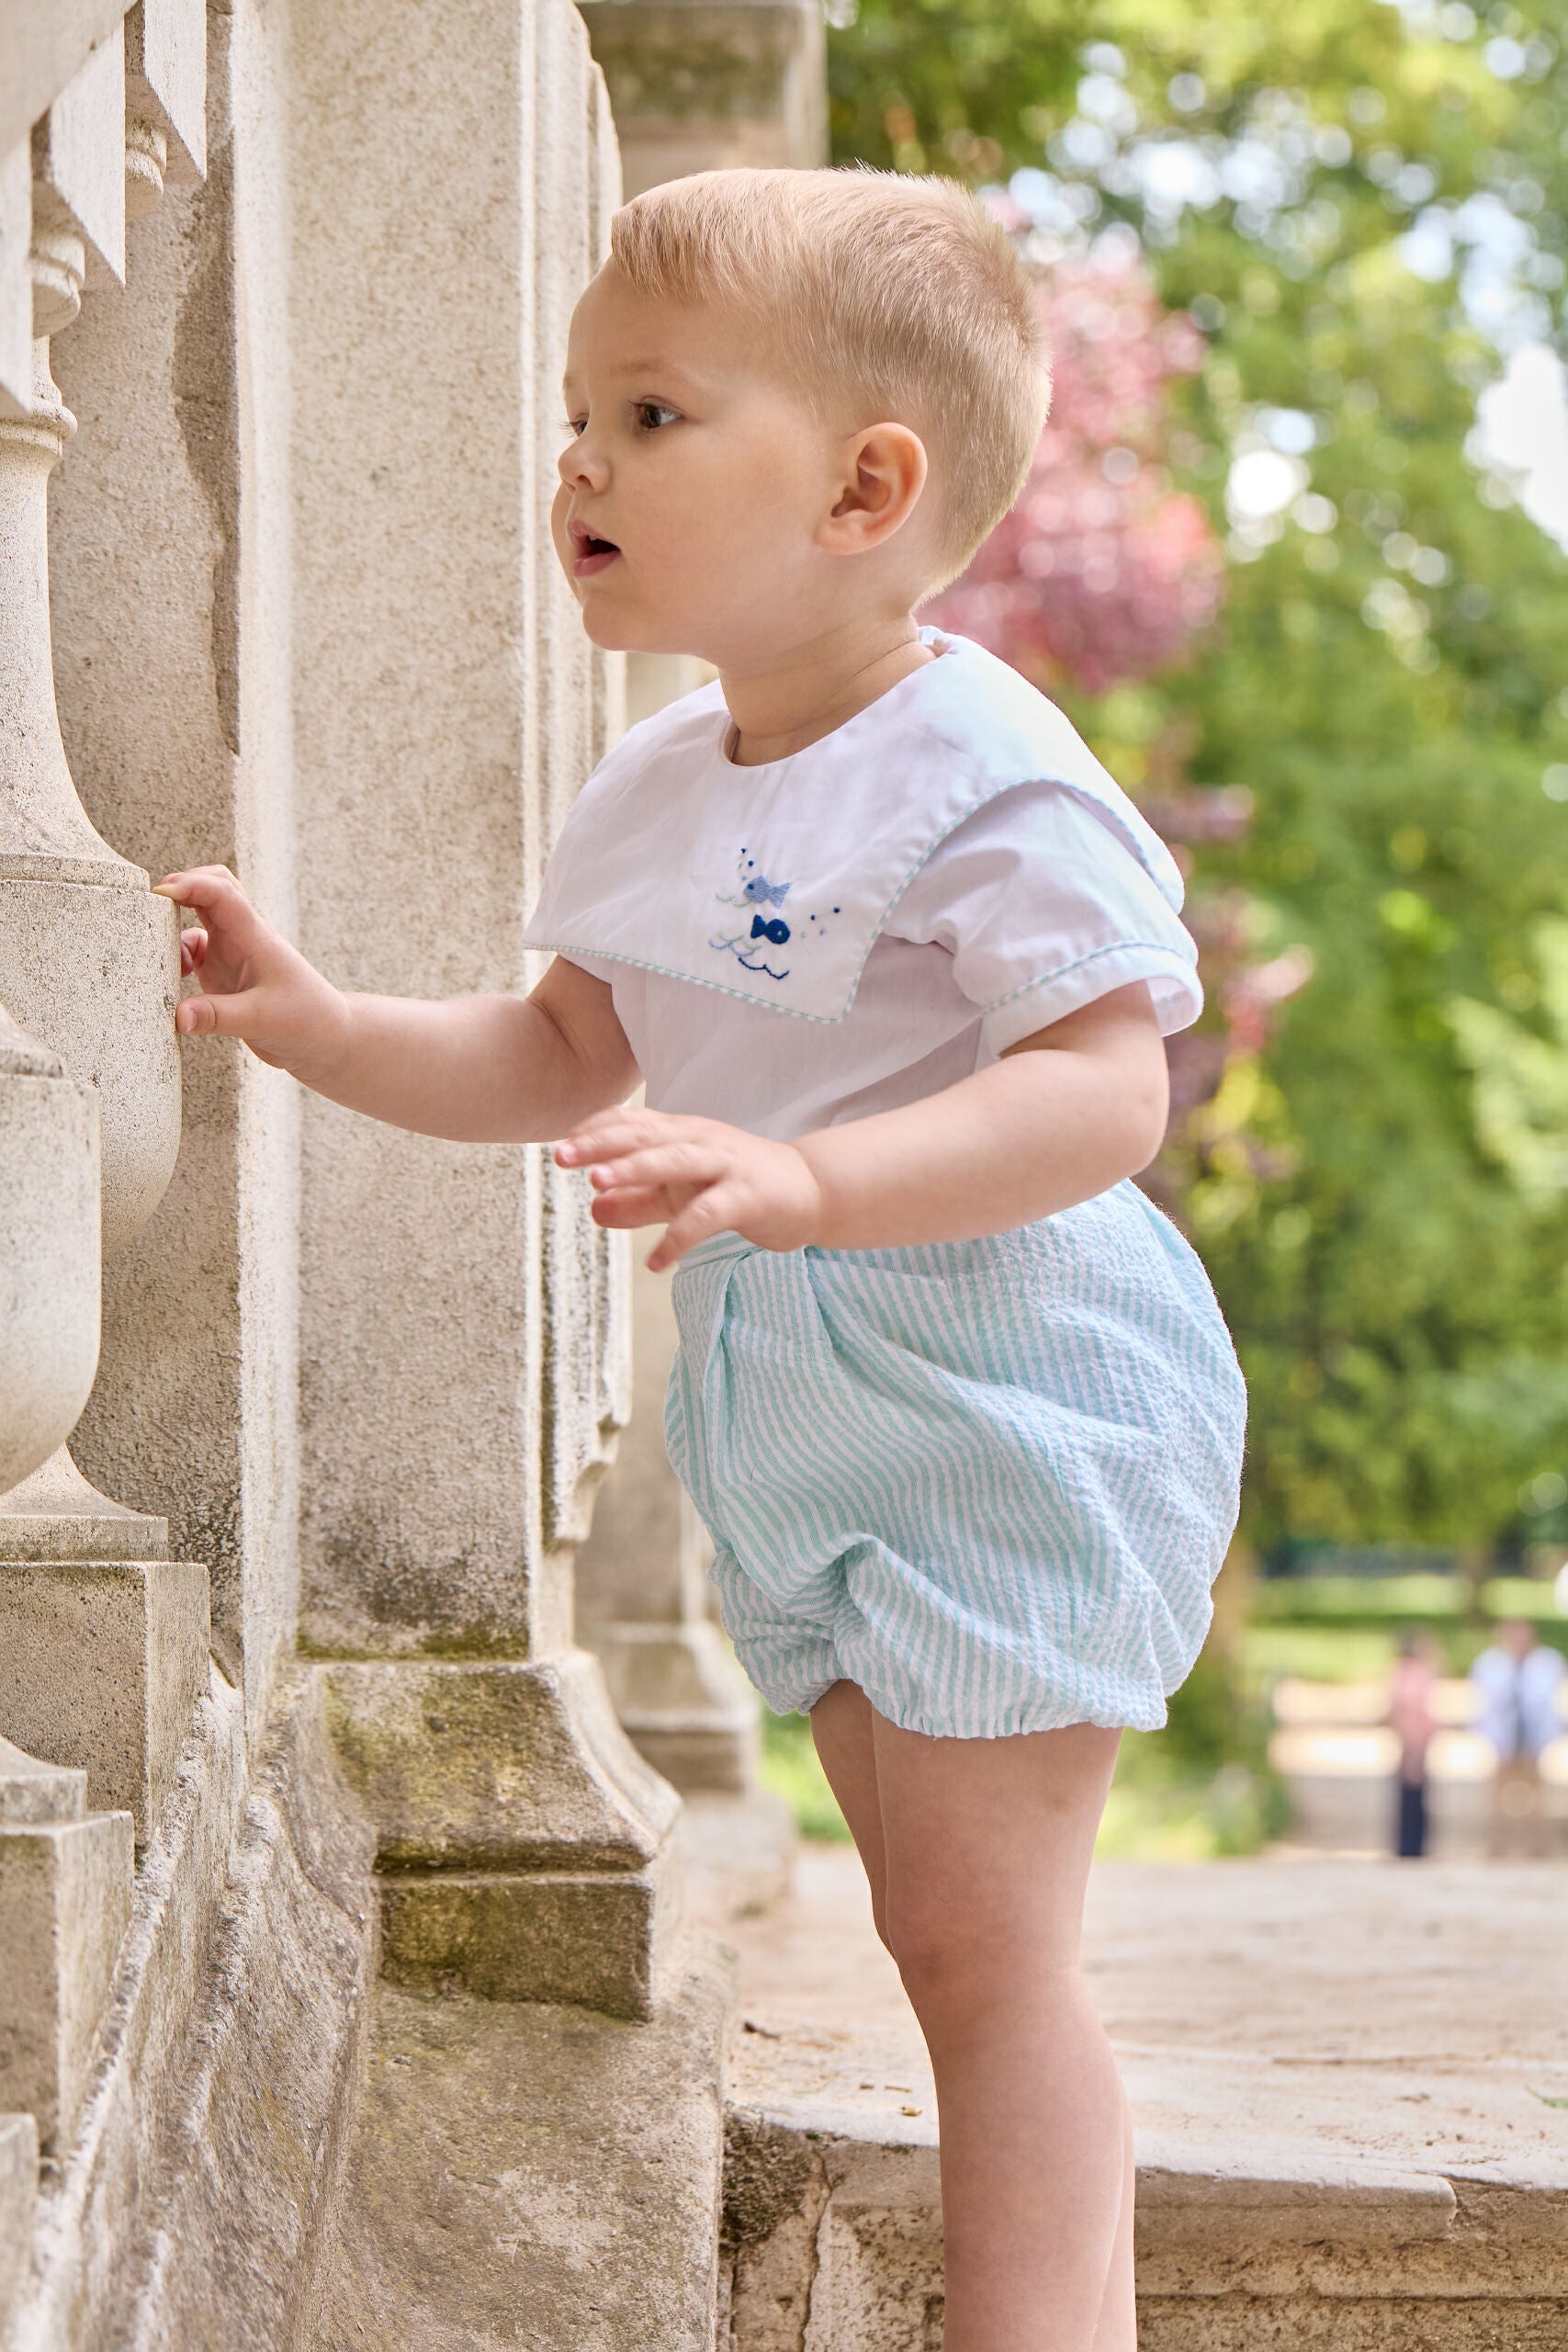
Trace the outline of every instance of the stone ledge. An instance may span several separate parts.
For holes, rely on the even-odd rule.
[[[663,1851],[649,1868],[638,1871],[381,1874],[381,1972],[391,1983],[422,1992],[461,1992],[500,2001],[574,2002],[620,2018],[645,2018],[653,2013],[661,1952],[679,1902],[677,1856]]]
[[[1167,1868],[1102,1864],[1091,1893],[1085,1962],[1114,2037],[1134,2108],[1139,2151],[1138,2275],[1144,2352],[1544,2352],[1568,2342],[1568,2159],[1559,2103],[1568,2098],[1568,2029],[1560,2002],[1562,1897],[1555,1872],[1537,1868],[1231,1864]],[[735,1921],[744,1997],[731,2041],[727,2206],[733,2269],[733,2352],[923,2352],[941,2336],[942,2275],[935,2109],[929,2064],[891,1962],[876,1940],[852,1853],[805,1848],[793,1897],[766,1922]]]
[[[575,1652],[548,1662],[339,1661],[319,1665],[334,1745],[350,1782],[363,1797],[377,1827],[380,1867],[489,1871],[568,1868],[637,1871],[659,1853],[679,1812],[679,1798],[631,1747],[614,1715],[596,1659]]]
[[[1363,2352],[1395,2345],[1418,2352],[1471,2352],[1482,2346],[1560,2347],[1568,2335],[1568,2193],[1516,2191],[1483,2211],[1443,2175],[1406,2172],[1301,2145],[1280,2147],[1272,2171],[1259,2148],[1181,2150],[1168,2134],[1140,2161],[1138,2222],[1140,2342],[1145,2352],[1254,2352],[1268,2343]],[[870,2120],[808,2105],[773,2112],[731,2107],[727,2117],[726,2220],[732,2352],[926,2352],[942,2295],[939,2162],[934,2124],[927,2118]]]

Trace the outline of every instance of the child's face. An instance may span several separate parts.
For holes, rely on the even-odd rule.
[[[637,292],[613,264],[591,283],[571,321],[565,393],[572,437],[563,453],[551,524],[558,555],[578,597],[589,637],[606,649],[695,652],[725,669],[762,656],[793,633],[811,635],[830,620],[858,566],[836,563],[816,535],[840,495],[842,442],[776,380],[777,369],[761,329],[716,307],[678,308]]]

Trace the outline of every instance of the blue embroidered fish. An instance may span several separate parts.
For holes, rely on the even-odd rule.
[[[789,966],[778,969],[755,952],[755,944],[764,940],[773,947],[786,946],[792,936],[791,926],[779,916],[769,917],[765,911],[753,911],[749,938],[741,933],[724,933],[709,940],[710,948],[733,954],[747,971],[760,972],[778,982],[789,978]],[[790,883],[777,883],[759,874],[747,879],[746,865],[752,864],[742,848],[738,872],[742,894],[737,899],[721,892],[715,894],[720,904],[764,910],[768,906],[782,907],[792,887]]]

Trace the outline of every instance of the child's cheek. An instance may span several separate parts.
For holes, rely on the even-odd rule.
[[[570,494],[564,484],[555,493],[550,511],[550,525],[552,540],[558,561],[569,581],[571,581],[570,550],[567,534],[566,520]]]

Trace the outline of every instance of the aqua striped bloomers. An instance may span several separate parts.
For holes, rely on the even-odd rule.
[[[1080,1723],[1153,1729],[1197,1657],[1212,1615],[1210,1590],[1235,1523],[1245,1420],[1243,1376],[1204,1270],[1177,1229],[1129,1180],[1074,1209],[976,1241],[869,1250],[769,1252],[726,1234],[688,1253],[673,1278],[680,1345],[666,1403],[670,1457],[712,1535],[721,1614],[747,1672],[776,1712],[806,1710],[838,1679],[852,1679],[896,1724],[938,1736],[990,1737]]]

